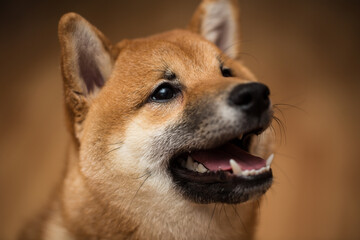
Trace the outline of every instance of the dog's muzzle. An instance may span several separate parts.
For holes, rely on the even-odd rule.
[[[221,106],[229,110],[223,111],[214,110],[219,115],[213,114],[208,110],[203,114],[200,110],[210,108],[199,103],[198,111],[189,111],[193,114],[187,117],[187,124],[193,126],[191,119],[198,119],[198,130],[192,133],[195,128],[186,130],[187,125],[183,123],[183,128],[177,128],[177,138],[188,135],[193,136],[187,139],[187,149],[183,147],[169,160],[169,171],[177,187],[186,198],[197,203],[210,203],[214,202],[233,203],[240,203],[261,195],[267,191],[272,183],[272,176],[271,163],[274,155],[265,156],[266,159],[250,154],[250,148],[253,136],[261,134],[270,124],[272,119],[272,113],[269,96],[270,92],[268,87],[263,84],[253,82],[234,86],[228,93],[226,103]],[[234,116],[226,116],[229,112]]]

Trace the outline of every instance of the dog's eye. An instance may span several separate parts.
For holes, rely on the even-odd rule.
[[[155,89],[155,90],[150,97],[150,100],[156,102],[165,102],[175,97],[178,92],[178,90],[174,88],[171,84],[167,83],[163,83]]]
[[[232,73],[231,69],[222,67],[220,67],[221,72],[224,77],[233,77],[233,73]]]

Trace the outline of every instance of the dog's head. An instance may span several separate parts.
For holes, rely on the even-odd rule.
[[[259,83],[239,59],[239,40],[238,11],[235,1],[203,1],[194,16],[187,30],[176,30],[140,39],[122,41],[113,46],[103,34],[76,13],[67,14],[60,20],[59,33],[62,50],[62,69],[66,107],[74,140],[79,150],[79,161],[80,171],[91,189],[114,201],[127,199],[131,201],[136,194],[164,196],[173,195],[175,200],[199,203],[240,203],[261,195],[270,187],[272,181],[271,162],[271,145],[267,129],[272,119],[272,110],[269,98],[269,89],[263,84]]]

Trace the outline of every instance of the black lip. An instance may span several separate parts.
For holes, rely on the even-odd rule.
[[[170,164],[169,169],[176,185],[186,198],[197,203],[214,203],[219,202],[233,204],[244,202],[250,199],[265,193],[271,186],[273,177],[271,169],[264,173],[254,176],[240,177],[226,171],[220,171],[204,173],[199,173],[191,171],[182,167],[178,161],[175,158]]]

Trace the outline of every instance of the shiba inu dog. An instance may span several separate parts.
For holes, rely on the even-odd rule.
[[[65,14],[59,22],[59,35],[62,57],[61,67],[63,78],[66,111],[71,138],[69,145],[68,163],[62,184],[48,210],[43,214],[34,234],[33,239],[243,239],[252,239],[257,218],[258,199],[268,190],[272,182],[271,162],[273,158],[271,136],[268,129],[273,116],[268,87],[256,81],[255,76],[240,62],[239,37],[239,19],[238,6],[236,0],[204,0],[197,9],[187,29],[171,31],[140,39],[124,40],[114,45],[97,29],[76,13]]]

